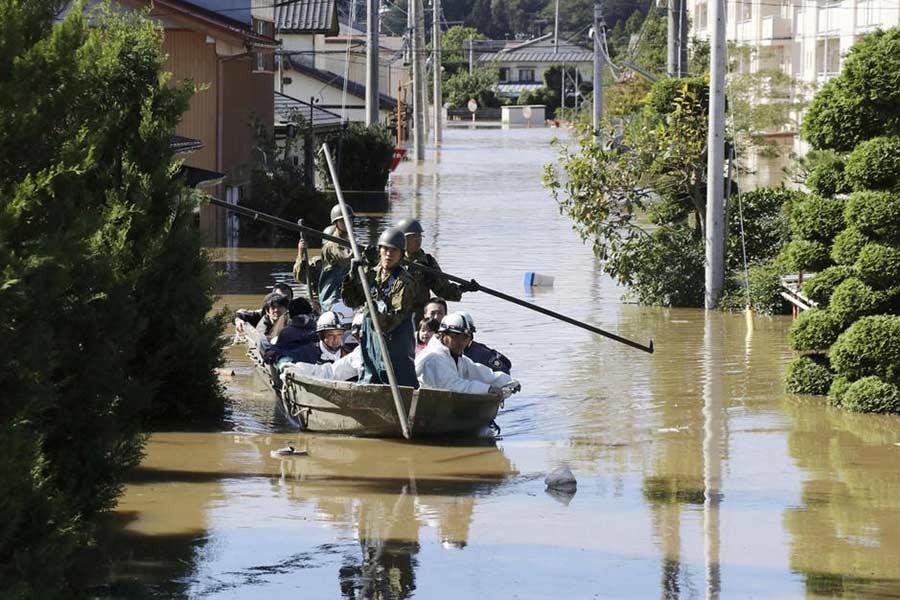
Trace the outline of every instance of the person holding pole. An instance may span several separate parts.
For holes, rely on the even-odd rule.
[[[342,282],[349,271],[352,251],[349,246],[329,240],[323,243],[318,284],[318,300],[322,311],[330,311],[335,304],[341,300],[341,290]],[[333,228],[332,235],[346,240],[348,236],[339,204],[332,208],[330,215]],[[309,270],[304,270],[302,258],[307,249],[305,241],[302,237],[298,243],[298,258],[294,268],[295,279],[299,280],[306,273],[308,278]],[[353,215],[352,208],[348,204],[348,210],[352,219]]]
[[[400,263],[406,247],[406,239],[403,232],[395,228],[389,228],[382,233],[378,241],[378,261],[376,265],[367,267],[365,274],[377,309],[379,321],[398,385],[418,388],[414,362],[415,354],[415,331],[413,321],[413,303],[416,296],[417,284]],[[361,330],[362,373],[359,383],[389,384],[380,347],[375,341],[375,332],[371,314],[367,311]],[[348,306],[357,307],[366,305],[365,291],[358,275],[358,262],[354,259],[341,287],[341,297]]]
[[[451,282],[440,273],[441,269],[436,259],[422,249],[423,228],[417,219],[407,218],[398,222],[396,227],[405,233],[406,247],[407,270],[417,284],[417,291],[414,303],[415,324],[423,320],[425,307],[432,295],[430,292],[446,301],[460,301],[463,292],[470,292],[479,290],[475,282],[468,282],[458,285]],[[428,269],[416,268],[418,264]]]

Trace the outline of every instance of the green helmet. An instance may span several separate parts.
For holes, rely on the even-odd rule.
[[[418,220],[411,218],[405,218],[398,222],[395,227],[400,230],[406,235],[419,234],[423,234],[423,229],[420,222]]]
[[[405,251],[406,247],[406,241],[404,232],[396,227],[392,227],[385,230],[378,239],[378,247],[389,247]]]
[[[331,210],[330,216],[332,224],[338,221],[343,221],[343,216],[340,204],[336,204]],[[354,213],[352,207],[347,203],[347,210],[349,218],[353,219]]]

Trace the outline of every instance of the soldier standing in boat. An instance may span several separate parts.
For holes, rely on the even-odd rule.
[[[350,248],[332,241],[325,241],[322,246],[321,260],[319,264],[318,289],[318,299],[322,312],[331,310],[334,305],[341,300],[341,290],[342,282],[349,271],[352,252]],[[335,205],[331,210],[330,214],[333,230],[329,234],[345,239],[349,239],[339,205]],[[305,253],[306,247],[305,240],[301,239],[298,243],[298,258],[294,266],[294,275],[296,280],[301,282],[305,274],[307,278],[314,270],[309,268],[301,258]],[[350,218],[354,216],[352,209],[348,204],[347,208]]]
[[[398,384],[404,386],[419,387],[415,369],[415,332],[413,322],[413,304],[417,295],[417,285],[408,272],[400,264],[406,245],[405,233],[396,228],[390,228],[383,232],[378,241],[378,264],[366,267],[366,275],[379,315],[379,320]],[[372,315],[366,314],[360,333],[363,368],[359,383],[389,384],[372,320]],[[341,296],[347,305],[356,307],[365,305],[365,293],[358,277],[357,262],[352,260],[348,275],[343,280]]]
[[[452,283],[442,274],[417,268],[413,265],[407,265],[407,270],[418,285],[414,305],[415,322],[419,323],[424,315],[424,308],[433,294],[447,301],[460,301],[463,292],[477,291],[477,285],[474,281],[459,285]],[[396,227],[404,233],[406,242],[406,258],[411,262],[440,272],[440,266],[434,257],[422,250],[422,239],[423,229],[418,219],[406,218],[397,223]]]

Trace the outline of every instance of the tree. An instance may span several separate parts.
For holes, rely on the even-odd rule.
[[[466,71],[458,72],[447,80],[443,89],[445,102],[452,108],[465,106],[472,97],[478,102],[479,107],[494,107],[499,106],[499,101],[495,95],[494,88],[498,80],[496,71],[491,69],[476,68],[471,75]]]
[[[139,16],[82,15],[77,5],[55,25],[62,3],[49,0],[0,2],[0,227],[0,309],[2,313],[0,359],[5,367],[0,374],[0,475],[3,479],[4,526],[0,530],[0,595],[12,597],[72,597],[77,578],[73,560],[76,550],[90,542],[92,524],[99,514],[116,504],[124,473],[140,461],[144,426],[167,417],[221,415],[224,400],[213,369],[221,363],[221,318],[211,316],[214,275],[192,220],[198,197],[181,185],[169,141],[194,88],[169,85],[161,73],[165,60],[159,27]]]
[[[462,70],[468,70],[469,52],[468,54],[470,40],[486,40],[487,38],[475,28],[456,25],[444,32],[441,42],[441,61],[444,68],[444,79],[448,78]]]
[[[900,136],[900,29],[894,28],[887,31],[876,31],[869,34],[851,48],[843,64],[840,76],[829,81],[814,98],[804,119],[802,132],[805,139],[819,150],[849,151],[861,142],[879,136]]]

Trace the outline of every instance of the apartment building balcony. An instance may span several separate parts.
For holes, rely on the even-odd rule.
[[[783,45],[790,41],[792,37],[792,20],[776,14],[777,15],[769,15],[761,18],[760,39],[760,43],[764,45]]]

